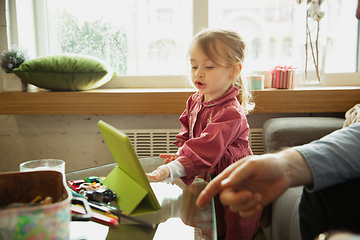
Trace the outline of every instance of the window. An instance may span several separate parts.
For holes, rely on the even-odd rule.
[[[260,58],[261,54],[261,46],[260,39],[257,38],[252,40],[251,49],[252,54],[251,57],[255,60]]]
[[[98,0],[79,0],[53,1],[46,1],[48,17],[49,53],[72,53],[92,55],[108,61],[115,69],[118,76],[178,75],[186,73],[186,50],[192,38],[192,7],[191,2],[184,0],[168,1],[158,0],[144,1],[146,0],[129,1],[108,0],[100,5]]]
[[[288,37],[286,38],[282,41],[282,56],[284,59],[291,58],[292,56],[292,48],[293,50],[292,43],[292,39]]]
[[[303,30],[305,22],[305,5],[298,5],[295,0],[261,0],[253,1],[239,0],[235,1],[229,0],[209,0],[209,14],[210,16],[209,27],[228,28],[238,31],[242,36],[249,47],[249,54],[245,60],[249,66],[248,71],[263,71],[278,65],[300,65],[298,61],[301,59],[299,50],[302,46],[305,35],[305,30]],[[327,29],[328,40],[326,70],[327,73],[357,72],[357,55],[356,53],[358,37],[357,27],[358,21],[355,16],[356,5],[356,1],[346,1],[329,0],[321,6],[326,13]],[[346,59],[346,61],[339,61],[339,59]],[[257,45],[257,50],[253,49]],[[282,44],[278,47],[276,44]],[[260,37],[262,41],[258,41]],[[255,53],[259,52],[259,56]]]
[[[133,0],[125,1],[109,0],[100,2],[93,0],[66,0],[60,1],[44,0],[24,1],[16,0],[18,40],[14,38],[12,42],[27,46],[35,56],[59,53],[76,53],[96,56],[108,61],[116,70],[117,76],[107,87],[188,87],[185,77],[188,73],[187,50],[193,35],[202,27],[234,29],[239,32],[247,42],[248,50],[243,70],[247,74],[268,70],[277,65],[298,65],[302,38],[306,34],[301,31],[304,21],[304,8],[293,0],[259,0],[255,1],[239,0],[170,0]],[[327,73],[357,73],[358,22],[355,17],[356,1],[347,1],[327,0],[326,12],[328,27],[328,40],[326,69]]]
[[[277,51],[276,46],[276,39],[274,38],[270,38],[269,43],[269,55],[271,56],[275,56],[275,52]]]

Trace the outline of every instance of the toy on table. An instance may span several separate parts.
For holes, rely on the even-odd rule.
[[[71,189],[78,193],[80,190],[81,189],[80,186],[82,183],[85,183],[85,180],[84,179],[80,179],[78,180],[68,181],[68,184]]]
[[[116,198],[116,193],[109,189],[99,189],[97,190],[87,191],[85,192],[85,196],[88,200],[92,201],[108,203],[112,201]]]
[[[68,181],[69,187],[78,194],[79,194],[91,201],[101,202],[106,203],[108,203],[114,200],[117,196],[115,192],[110,189],[101,182],[98,177],[94,176],[90,176],[83,179]]]
[[[96,176],[89,176],[91,177],[84,178],[84,182],[85,181],[89,183],[95,183],[93,182],[98,183],[102,185],[104,184],[99,180],[100,179]]]

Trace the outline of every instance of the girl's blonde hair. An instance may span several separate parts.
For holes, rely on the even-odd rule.
[[[239,64],[243,64],[246,48],[245,43],[240,35],[233,31],[229,30],[215,29],[210,30],[203,30],[198,33],[194,38],[189,48],[189,54],[197,47],[216,65],[224,67],[231,67],[235,66]],[[243,109],[246,114],[253,110],[255,106],[253,102],[252,95],[251,91],[249,91],[248,86],[249,84],[247,79],[240,73],[233,80],[233,84],[240,90],[238,97],[240,103]]]

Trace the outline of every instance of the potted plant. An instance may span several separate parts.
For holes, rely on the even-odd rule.
[[[25,83],[13,73],[12,72],[13,69],[18,68],[21,64],[27,60],[27,55],[26,51],[21,48],[16,46],[12,46],[8,51],[4,50],[1,55],[1,68],[4,70],[3,75],[3,80],[2,85],[3,91],[27,91],[27,83]]]

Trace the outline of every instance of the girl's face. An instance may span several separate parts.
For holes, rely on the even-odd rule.
[[[215,99],[223,95],[228,90],[232,83],[231,76],[233,72],[234,68],[228,67],[228,68],[216,65],[205,55],[197,47],[190,53],[191,75],[192,81],[197,89],[204,95],[204,102],[210,101]]]

